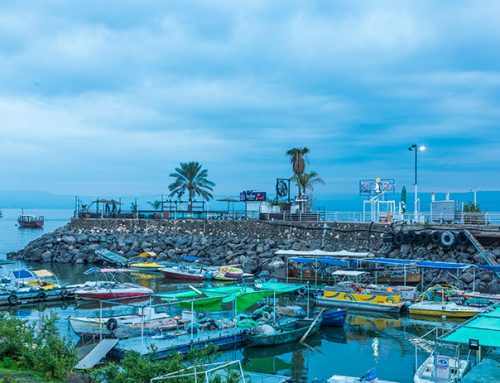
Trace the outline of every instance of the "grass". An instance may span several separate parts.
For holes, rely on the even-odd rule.
[[[53,383],[53,381],[48,381],[37,374],[31,371],[14,368],[14,369],[10,368],[6,368],[0,367],[0,383],[45,383],[43,382],[49,383]]]

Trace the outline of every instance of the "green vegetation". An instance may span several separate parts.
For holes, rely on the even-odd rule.
[[[192,365],[199,365],[213,362],[220,355],[217,351],[216,346],[210,345],[204,349],[192,351],[184,357],[179,354],[173,354],[169,358],[162,360],[154,360],[155,355],[154,352],[147,356],[143,356],[136,352],[127,352],[119,364],[112,363],[99,369],[94,371],[91,375],[95,383],[149,383],[152,378],[162,375],[180,370]],[[192,382],[194,379],[182,378],[173,380],[177,383],[183,383]],[[225,383],[233,383],[229,381]]]
[[[155,210],[160,210],[160,209],[162,205],[162,201],[154,200],[156,201],[149,201],[148,204]]]
[[[464,217],[464,223],[467,224],[485,224],[486,222],[486,218],[485,214],[481,211],[479,204],[474,204],[474,202],[470,201],[465,204],[464,205],[463,209]]]
[[[302,196],[307,196],[307,190],[314,191],[314,185],[319,184],[325,184],[324,180],[318,176],[314,170],[310,172],[292,176],[292,180],[296,182],[299,187]]]
[[[176,168],[175,172],[170,174],[171,177],[175,178],[175,181],[169,185],[170,195],[168,196],[172,197],[176,195],[180,198],[187,190],[189,203],[188,210],[192,211],[192,202],[195,196],[201,196],[204,200],[208,201],[213,198],[211,193],[215,184],[207,179],[208,173],[206,169],[202,169],[202,166],[199,162],[193,161],[194,162],[180,163],[180,167]]]
[[[305,157],[310,151],[310,149],[306,147],[302,148],[295,148],[289,149],[285,154],[290,157],[291,162],[294,175],[295,178],[303,174],[305,171],[306,166],[305,161]],[[301,192],[300,185],[298,185],[298,190],[299,196]]]
[[[4,372],[0,374],[4,382],[17,381],[36,382],[39,375],[46,382],[50,381],[65,382],[77,360],[76,352],[70,342],[61,338],[58,334],[56,323],[57,316],[53,314],[46,316],[42,316],[38,326],[26,323],[19,318],[8,316],[0,316],[0,358]],[[16,377],[19,373],[22,377]]]

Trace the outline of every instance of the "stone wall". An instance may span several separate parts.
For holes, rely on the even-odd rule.
[[[250,221],[154,220],[99,220],[88,219],[74,221],[30,243],[22,250],[8,254],[8,258],[37,262],[92,263],[97,261],[94,252],[97,248],[105,248],[119,253],[132,260],[142,251],[153,251],[157,253],[157,260],[176,261],[183,255],[194,255],[200,257],[204,262],[219,265],[230,263],[239,264],[248,272],[278,276],[283,272],[284,258],[274,254],[277,249],[311,250],[320,248],[327,251],[345,250],[360,251],[373,251],[377,256],[397,258],[470,263],[486,263],[469,242],[462,240],[449,247],[430,241],[419,241],[419,233],[426,232],[430,236],[435,230],[439,233],[449,228],[405,227],[383,224],[347,223],[294,223]],[[490,273],[479,273],[476,280],[476,286],[483,290],[499,290],[496,277]],[[500,262],[500,234],[486,234],[488,247]],[[462,274],[458,283],[463,287],[472,287],[472,275],[467,272]],[[426,272],[426,281],[448,279],[446,273]],[[397,233],[405,233],[403,243],[396,241]],[[455,227],[454,234],[460,233]]]

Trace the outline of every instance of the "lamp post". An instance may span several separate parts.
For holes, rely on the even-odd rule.
[[[419,217],[419,208],[418,191],[417,164],[417,155],[418,151],[422,151],[422,152],[426,150],[426,147],[421,145],[413,144],[408,149],[409,151],[413,151],[415,155],[414,158],[415,158],[414,163],[414,221],[418,223]]]

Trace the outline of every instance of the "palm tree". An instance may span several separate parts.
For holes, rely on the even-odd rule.
[[[318,175],[315,171],[311,171],[311,172],[293,176],[291,180],[295,181],[299,188],[299,190],[305,197],[307,194],[307,190],[314,191],[314,185],[319,184],[325,185],[324,180],[318,176]]]
[[[153,209],[157,211],[158,209],[159,211],[162,205],[162,201],[154,200],[156,201],[149,201],[148,203]]]
[[[305,160],[304,156],[310,152],[309,148],[306,147],[302,148],[295,148],[289,149],[285,154],[290,157],[290,162],[291,160],[294,176],[295,177],[302,175],[305,171],[305,166],[306,168]],[[298,188],[298,193],[300,196],[301,190],[300,185]]]
[[[182,195],[186,190],[188,193],[189,203],[188,210],[192,212],[192,202],[194,197],[199,195],[200,196],[207,201],[213,198],[211,193],[215,184],[207,179],[208,173],[206,169],[202,169],[202,166],[199,162],[194,161],[180,164],[180,167],[176,168],[174,173],[171,173],[170,176],[175,178],[175,181],[169,185],[170,197],[177,195]]]

